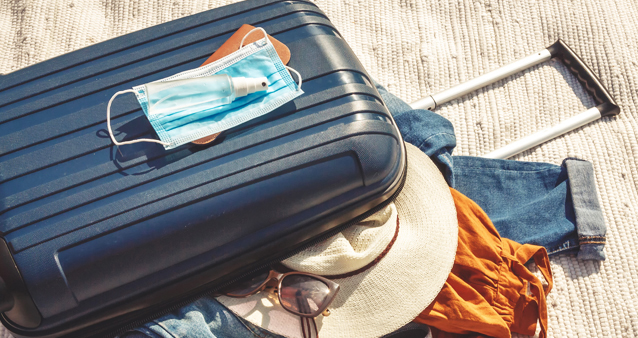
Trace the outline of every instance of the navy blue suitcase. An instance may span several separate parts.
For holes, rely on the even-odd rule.
[[[276,262],[366,217],[391,201],[399,193],[405,178],[406,159],[403,142],[396,126],[364,68],[326,15],[312,3],[301,1],[251,0],[216,9],[118,37],[0,77],[0,307],[2,323],[18,336],[33,337],[112,335],[183,305],[254,270]],[[215,142],[202,146],[191,144],[168,151],[158,144],[144,143],[115,147],[107,136],[105,119],[106,105],[112,93],[199,66],[244,23],[261,27],[290,48],[292,56],[289,65],[302,73],[305,94],[275,111],[223,133]],[[133,95],[124,95],[114,102],[112,124],[119,140],[143,137],[157,138]]]

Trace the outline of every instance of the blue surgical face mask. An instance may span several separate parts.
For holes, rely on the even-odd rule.
[[[266,78],[268,82],[268,90],[251,94],[236,99],[230,103],[219,105],[215,99],[218,93],[212,92],[197,93],[203,103],[185,108],[179,108],[172,111],[164,111],[160,114],[149,114],[147,85],[136,86],[131,90],[120,91],[114,94],[107,106],[107,126],[112,141],[117,145],[141,142],[153,142],[163,144],[167,150],[231,128],[272,111],[303,94],[299,73],[283,64],[270,40],[266,37],[241,48],[237,51],[219,60],[202,67],[182,72],[155,82],[162,82],[195,78],[220,74],[226,74],[233,78],[241,77],[248,78]],[[121,142],[115,140],[110,124],[110,106],[116,96],[130,91],[135,94],[140,105],[160,139],[143,139]],[[178,85],[165,92],[166,97],[158,98],[164,102],[172,100],[170,92],[180,92]],[[296,73],[300,85],[295,82],[287,69]],[[267,35],[263,28],[256,28],[248,33],[244,38],[258,29]],[[210,100],[205,99],[207,95],[211,96]]]

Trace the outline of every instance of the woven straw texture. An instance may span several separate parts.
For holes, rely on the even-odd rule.
[[[578,261],[574,256],[562,255],[552,259],[555,286],[548,298],[550,337],[638,337],[638,329],[638,214],[638,160],[638,39],[638,3],[633,0],[549,0],[545,1],[445,0],[322,0],[317,2],[339,29],[369,72],[392,92],[409,102],[438,91],[540,50],[560,38],[566,41],[598,75],[621,106],[621,115],[602,119],[519,155],[514,159],[558,163],[565,157],[576,156],[593,162],[598,190],[608,229],[606,252],[608,259],[602,263]],[[233,1],[178,0],[168,1],[53,0],[47,1],[0,0],[0,73],[13,71],[79,48],[140,29],[220,6]],[[552,61],[494,84],[471,95],[440,107],[436,111],[452,121],[456,129],[458,144],[455,155],[481,155],[523,136],[552,125],[593,106],[594,102],[561,64]]]

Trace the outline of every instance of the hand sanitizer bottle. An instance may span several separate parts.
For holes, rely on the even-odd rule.
[[[189,79],[150,83],[146,85],[146,92],[148,100],[148,115],[155,115],[179,112],[188,107],[190,111],[195,108],[207,109],[233,102],[237,98],[268,89],[268,82],[265,77],[257,78],[231,77],[225,74],[216,75],[193,78]]]

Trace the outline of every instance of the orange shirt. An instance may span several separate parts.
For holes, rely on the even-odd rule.
[[[528,244],[524,245],[500,237],[497,231],[483,210],[474,202],[454,189],[450,189],[455,202],[459,224],[459,239],[454,266],[443,288],[432,304],[417,317],[414,321],[431,326],[435,337],[457,337],[461,335],[499,337],[511,337],[512,332],[530,335],[535,334],[537,319],[540,319],[541,330],[540,338],[546,337],[547,323],[546,295],[551,289],[553,283],[548,256],[545,248]],[[544,287],[539,279],[534,276],[524,265],[532,257],[549,285]]]

